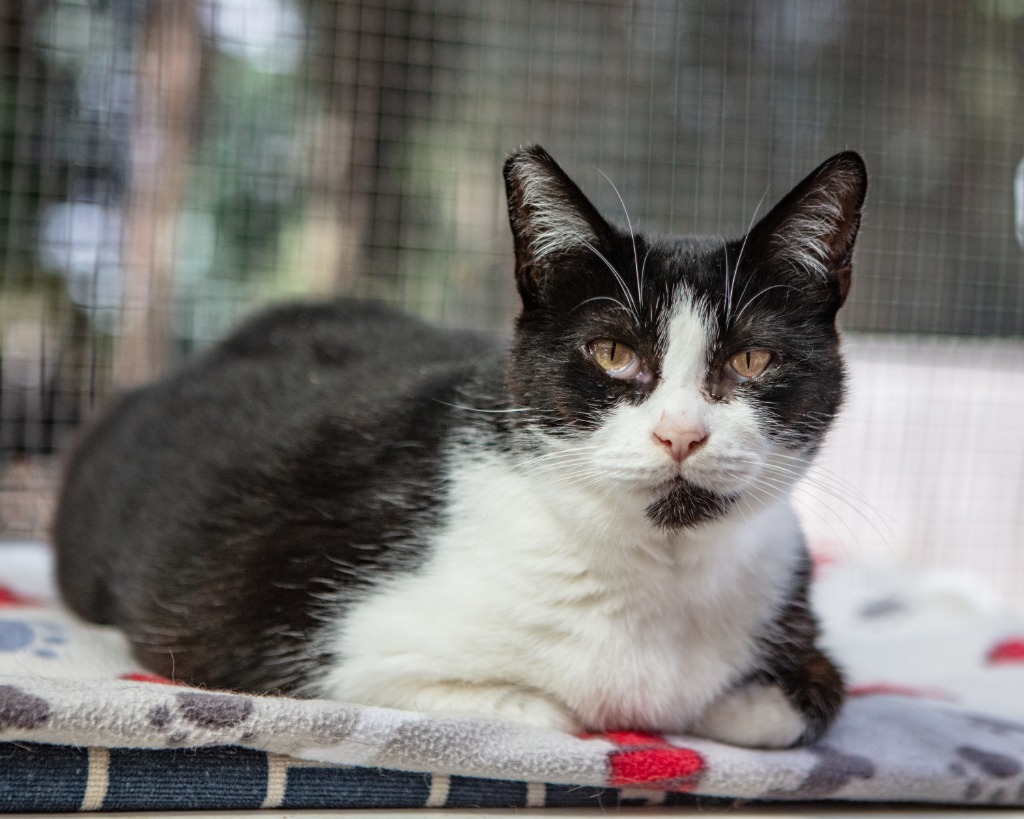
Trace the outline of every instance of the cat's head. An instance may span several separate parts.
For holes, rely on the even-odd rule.
[[[606,492],[626,492],[645,499],[648,520],[665,529],[696,525],[720,516],[742,496],[770,499],[785,494],[803,471],[841,403],[844,377],[835,318],[849,291],[853,248],[868,180],[863,160],[851,151],[831,157],[802,181],[744,236],[734,239],[648,236],[607,222],[543,148],[528,147],[509,156],[504,169],[515,249],[516,281],[523,302],[507,374],[511,394],[524,411],[516,417],[552,469]]]

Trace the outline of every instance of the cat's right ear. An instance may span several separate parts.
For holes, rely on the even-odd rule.
[[[581,251],[598,254],[605,245],[611,228],[578,187],[565,173],[544,149],[538,146],[528,146],[513,153],[505,162],[504,171],[510,223],[514,239],[517,287],[526,309],[544,303],[545,291],[554,272],[571,266],[565,264],[566,260]]]

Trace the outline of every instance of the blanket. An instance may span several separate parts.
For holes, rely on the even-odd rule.
[[[185,687],[151,675],[136,664],[117,630],[83,623],[60,607],[52,587],[48,551],[39,545],[0,546],[0,811],[389,807],[506,807],[652,804],[673,805],[711,800],[852,800],[1024,805],[1024,622],[959,576],[825,565],[815,583],[815,599],[830,648],[851,679],[851,695],[836,724],[818,743],[800,749],[768,751],[738,748],[695,737],[624,732],[574,736],[481,718],[443,717],[324,701],[243,695]]]

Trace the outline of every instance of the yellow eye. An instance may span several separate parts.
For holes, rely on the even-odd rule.
[[[633,379],[642,372],[642,364],[638,355],[628,346],[620,342],[610,339],[600,339],[589,342],[587,346],[588,352],[594,360],[608,376],[618,379]]]
[[[754,378],[764,373],[771,361],[771,354],[765,350],[748,350],[736,354],[727,363],[735,375],[744,380]]]

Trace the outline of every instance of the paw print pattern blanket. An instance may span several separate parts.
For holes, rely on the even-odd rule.
[[[844,666],[852,684],[851,696],[836,726],[814,746],[783,752],[740,749],[693,737],[627,733],[575,737],[484,719],[445,718],[323,701],[248,696],[188,688],[149,675],[134,662],[117,631],[84,624],[63,610],[54,596],[46,547],[0,545],[0,811],[391,807],[558,807],[704,803],[720,800],[842,800],[1024,805],[1024,623],[958,577],[826,565],[816,585],[816,601],[832,652]]]

